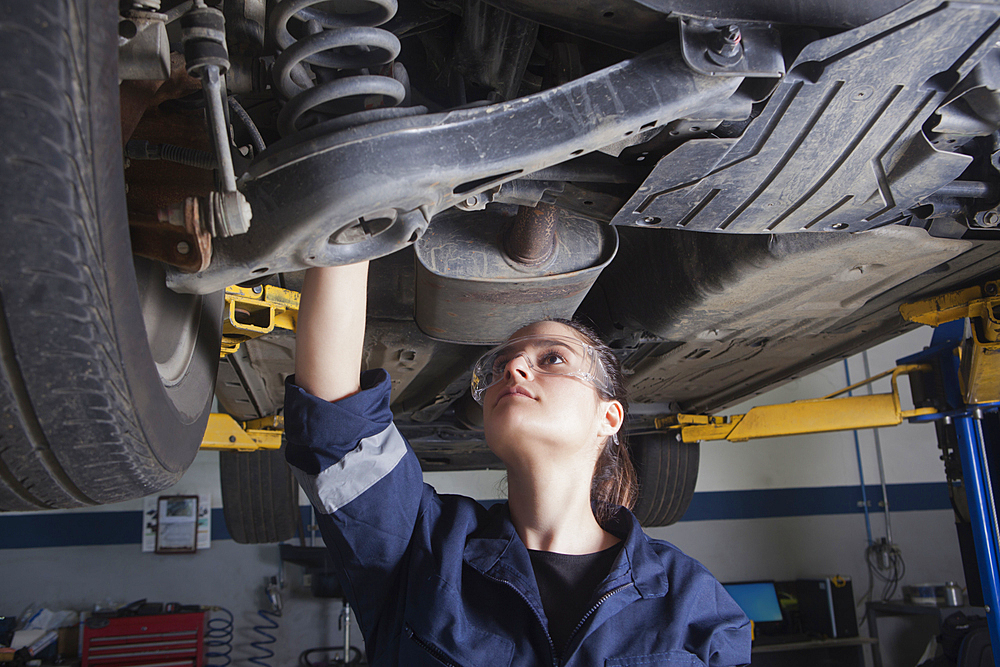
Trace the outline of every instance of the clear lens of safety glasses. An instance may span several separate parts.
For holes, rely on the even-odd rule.
[[[561,336],[531,335],[510,340],[486,353],[475,365],[471,382],[473,398],[482,405],[484,392],[491,386],[503,380],[507,365],[517,357],[522,357],[534,372],[543,374],[571,376],[589,383],[605,394],[611,394],[611,382],[595,348],[573,337]]]

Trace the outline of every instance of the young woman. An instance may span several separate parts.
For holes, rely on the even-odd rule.
[[[486,441],[507,468],[508,502],[487,510],[468,497],[439,495],[423,482],[417,458],[392,423],[389,379],[384,370],[361,371],[368,263],[307,272],[297,324],[296,376],[287,383],[285,418],[287,457],[318,513],[321,531],[365,636],[368,660],[372,665],[492,667],[520,666],[737,665],[750,663],[750,622],[709,572],[670,544],[647,537],[628,509],[636,487],[621,433],[626,407],[620,368],[606,347],[575,325],[547,320],[524,327],[477,363],[473,373],[473,395],[483,406]]]

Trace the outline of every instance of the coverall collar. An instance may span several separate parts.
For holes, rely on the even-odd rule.
[[[472,567],[485,575],[507,581],[517,587],[533,603],[541,607],[534,578],[525,575],[533,572],[528,552],[511,522],[508,503],[498,503],[489,510],[490,518],[481,528],[470,535],[466,545],[464,560]],[[598,588],[598,595],[631,580],[641,598],[654,598],[666,595],[669,589],[669,582],[659,559],[634,515],[623,507],[618,509],[606,529],[624,541],[623,547],[604,582]]]

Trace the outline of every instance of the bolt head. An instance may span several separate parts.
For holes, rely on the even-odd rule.
[[[739,26],[733,24],[723,27],[708,38],[708,58],[717,65],[724,67],[731,67],[743,58],[741,45],[742,37]]]
[[[185,241],[179,241],[176,247],[178,253],[184,255],[188,254],[190,251],[190,245]]]

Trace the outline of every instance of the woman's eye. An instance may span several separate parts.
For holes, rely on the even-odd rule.
[[[492,372],[496,375],[500,375],[504,373],[508,360],[507,358],[497,358],[494,362],[492,368]]]
[[[559,353],[553,352],[550,352],[543,354],[540,360],[541,365],[546,366],[550,366],[565,363],[565,359]]]

